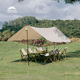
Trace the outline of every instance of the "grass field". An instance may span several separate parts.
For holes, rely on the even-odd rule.
[[[20,54],[19,49],[21,48],[25,48],[26,50],[26,45],[14,42],[0,42],[0,80],[80,80],[80,70],[77,69],[74,65],[75,65],[80,69],[80,42],[69,43],[58,46],[56,46],[56,48],[59,47],[61,48],[68,47],[67,53],[68,59],[66,60],[58,61],[54,63],[48,63],[44,64],[43,62],[30,62],[30,64],[28,67],[28,63],[25,61],[23,61],[19,62],[20,58]],[[54,48],[53,46],[48,46],[49,51],[50,50]],[[30,46],[28,47],[34,48],[34,46]],[[45,49],[45,48],[46,47],[42,48]]]

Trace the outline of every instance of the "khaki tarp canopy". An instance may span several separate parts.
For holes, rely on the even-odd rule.
[[[8,41],[16,41],[27,40],[27,32],[25,31],[26,27],[26,26],[24,27],[15,34],[10,38],[9,37]],[[27,26],[28,29],[28,40],[40,39],[42,36],[29,26]]]
[[[60,31],[57,27],[45,28],[38,28],[30,26],[27,26],[28,30],[28,39],[31,40],[38,39],[42,37],[42,36],[46,39],[51,42],[72,42]],[[26,27],[23,27],[22,29],[15,34],[10,38],[9,37],[8,41],[11,41],[24,40],[22,39],[27,40],[27,35],[26,30],[25,32]]]
[[[41,35],[46,39],[51,42],[72,42],[68,39],[70,38],[68,38],[56,27],[46,28],[42,28],[30,27],[33,29]]]

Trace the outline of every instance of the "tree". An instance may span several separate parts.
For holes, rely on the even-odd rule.
[[[8,26],[8,22],[4,22],[3,26],[2,24],[3,28],[4,28]]]
[[[2,32],[2,39],[3,41],[7,41],[9,37],[10,38],[15,32],[15,31],[6,30]]]
[[[21,2],[25,0],[23,0],[18,0],[18,2]]]
[[[0,36],[0,41],[2,41],[2,36]]]
[[[15,31],[12,31],[11,34],[11,36],[15,34]]]
[[[1,31],[0,33],[0,37],[2,35]]]

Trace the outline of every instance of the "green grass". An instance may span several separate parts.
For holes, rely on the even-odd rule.
[[[43,62],[30,62],[30,64],[28,67],[28,63],[25,61],[23,61],[19,62],[20,56],[19,49],[21,48],[25,48],[26,50],[26,45],[14,42],[0,42],[0,80],[80,80],[80,71],[76,68],[75,67],[72,63],[73,63],[78,67],[80,68],[80,42],[69,43],[58,46],[63,49],[64,47],[68,47],[67,53],[68,59],[66,60],[58,61],[54,63],[48,63],[44,64]],[[48,46],[48,50],[50,50],[54,48],[54,46]],[[34,46],[33,46],[28,46],[31,47],[33,50]],[[45,49],[45,48],[46,47],[42,48]],[[56,48],[58,47],[57,45]]]

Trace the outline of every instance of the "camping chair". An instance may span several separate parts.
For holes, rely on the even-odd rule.
[[[28,48],[29,57],[31,61],[35,60],[35,62],[37,62],[36,59],[36,57],[34,53],[31,49],[32,48]]]
[[[26,60],[27,62],[27,54],[24,49],[20,49],[21,58],[20,61],[23,59],[23,56]]]
[[[43,51],[42,47],[39,47],[39,50],[42,51]]]
[[[45,64],[48,60],[53,62],[53,54],[54,54],[53,50],[51,51],[50,52],[45,54],[44,57],[45,58],[44,62]]]
[[[65,58],[66,58],[66,54],[67,48],[63,48],[65,49],[61,52],[59,52],[59,56],[60,54],[59,59],[61,60]]]
[[[55,49],[54,53],[55,51],[55,61],[59,60],[60,54],[58,53],[62,50],[60,49],[62,48],[58,49],[59,48]]]
[[[34,52],[30,49],[32,48],[28,48],[28,50],[30,54]]]
[[[36,48],[37,52],[44,53],[45,52],[42,48],[42,47],[37,48],[36,46]]]
[[[34,50],[35,55],[37,60],[40,60],[41,58],[41,54],[39,48],[36,47]]]
[[[57,60],[55,50],[53,49],[51,53],[52,57],[52,58],[55,62]]]
[[[62,48],[58,49],[58,58],[57,56],[58,60],[60,60],[60,54],[59,54],[61,50],[61,49]]]
[[[36,47],[36,50],[40,52],[41,51],[43,51],[42,47],[38,47],[40,48]]]
[[[39,56],[39,57],[41,60],[44,59],[44,55],[48,52],[46,51],[45,51],[41,48],[43,47],[38,47],[40,48],[36,47],[37,52],[40,53]]]
[[[57,49],[55,49],[54,53],[55,51],[55,61],[59,60],[59,50]]]

